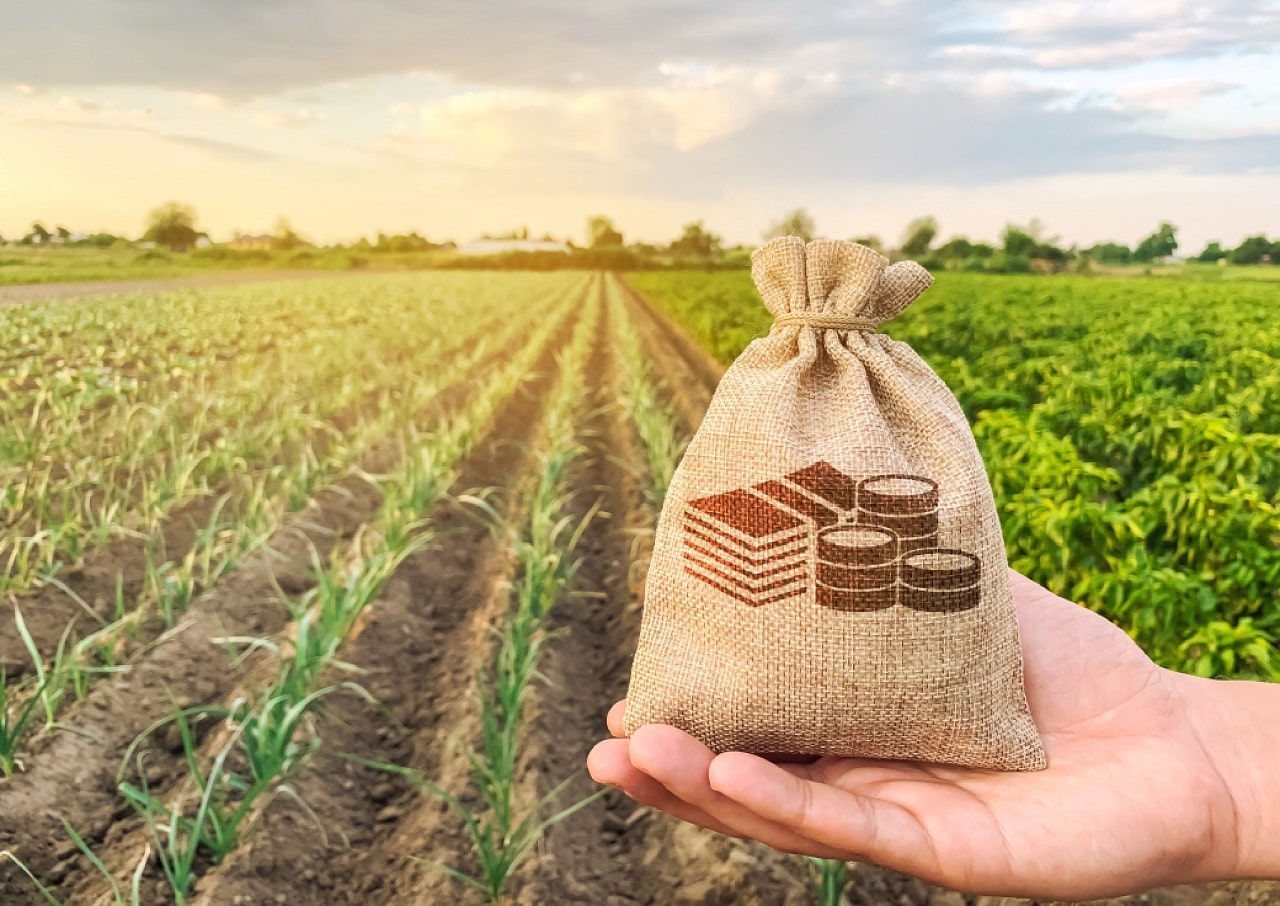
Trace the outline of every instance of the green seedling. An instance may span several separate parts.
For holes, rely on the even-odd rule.
[[[814,889],[815,901],[819,906],[841,906],[849,874],[849,865],[845,861],[807,857],[817,876]]]
[[[402,776],[445,804],[463,822],[480,870],[474,877],[440,862],[426,862],[430,866],[483,895],[488,904],[502,904],[507,883],[515,870],[550,828],[563,821],[603,796],[606,791],[600,790],[544,818],[540,817],[561,794],[573,778],[567,778],[536,803],[524,818],[504,831],[487,819],[487,815],[479,814],[460,799],[417,771],[400,765],[346,756],[350,760],[368,767]]]

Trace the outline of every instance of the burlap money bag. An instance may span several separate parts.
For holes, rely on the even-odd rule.
[[[951,392],[911,348],[876,331],[931,286],[930,274],[912,261],[891,265],[873,249],[850,242],[783,238],[765,244],[752,257],[752,277],[775,321],[770,334],[751,343],[728,369],[671,483],[658,524],[626,714],[627,733],[649,723],[675,724],[718,751],[910,759],[1000,770],[1036,770],[1047,764],[1022,686],[1022,663],[1003,542],[989,481],[965,416]]]

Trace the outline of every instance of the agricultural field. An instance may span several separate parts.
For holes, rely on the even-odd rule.
[[[591,783],[583,763],[627,683],[655,518],[679,456],[712,395],[722,365],[769,324],[747,275],[435,272],[234,286],[0,307],[0,852],[0,904],[522,904],[1013,904],[945,892],[870,866],[821,865],[678,823]],[[1280,412],[1274,404],[1280,343],[1264,286],[947,276],[888,332],[913,342],[959,394],[988,459],[1014,566],[1117,620],[1167,665],[1200,673],[1277,677],[1275,586],[1280,567]],[[1241,886],[1143,895],[1133,903],[1232,903]]]

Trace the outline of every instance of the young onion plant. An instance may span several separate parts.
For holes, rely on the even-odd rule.
[[[520,746],[523,704],[548,638],[547,613],[568,591],[577,568],[573,553],[592,515],[577,520],[569,513],[569,471],[584,451],[574,428],[584,394],[584,367],[599,318],[599,307],[593,307],[580,321],[567,349],[559,358],[561,379],[548,404],[535,478],[524,499],[524,523],[520,529],[505,522],[493,508],[485,504],[497,530],[515,539],[517,566],[510,607],[499,629],[491,662],[478,681],[482,739],[476,751],[469,754],[471,781],[481,805],[474,806],[415,772],[392,767],[443,800],[461,818],[480,868],[473,876],[449,865],[436,866],[492,903],[500,903],[511,876],[549,827],[569,817],[595,797],[584,799],[545,816],[567,784],[566,780],[526,810],[519,807],[515,776]]]
[[[535,304],[526,317],[511,320],[503,329],[484,333],[472,343],[465,354],[430,372],[430,378],[418,381],[353,426],[344,442],[330,442],[321,456],[309,442],[301,442],[294,469],[279,465],[258,476],[245,476],[241,493],[228,492],[216,501],[206,526],[197,532],[191,548],[177,562],[166,559],[157,533],[152,535],[145,550],[143,593],[127,614],[118,600],[116,619],[70,647],[64,635],[49,670],[49,682],[40,682],[41,702],[45,707],[46,727],[52,726],[57,705],[70,685],[78,699],[84,697],[90,676],[125,669],[115,659],[122,633],[136,630],[140,620],[150,613],[158,613],[170,629],[198,592],[209,588],[250,551],[267,539],[293,509],[351,468],[358,457],[390,433],[396,435],[411,473],[386,492],[384,507],[400,499],[394,487],[405,487],[409,504],[424,513],[434,492],[425,490],[432,480],[441,482],[448,469],[432,474],[433,457],[447,463],[464,451],[478,417],[482,421],[491,414],[491,394],[479,402],[490,407],[459,420],[432,445],[423,443],[413,421],[445,386],[455,382],[528,327],[542,308]],[[421,360],[424,370],[438,352],[428,344]],[[238,519],[222,516],[234,496]],[[53,575],[45,580],[75,594]],[[398,365],[414,367],[416,359]]]
[[[497,407],[521,383],[559,318],[535,329],[528,346],[507,362],[466,407],[435,434],[423,435],[412,422],[402,427],[399,444],[408,454],[397,471],[376,478],[384,497],[375,518],[325,562],[315,553],[317,585],[291,604],[291,631],[279,640],[234,638],[221,640],[224,644],[272,654],[278,667],[274,680],[256,694],[242,696],[228,707],[204,706],[182,710],[144,732],[125,755],[126,767],[145,738],[171,722],[179,728],[188,771],[176,794],[164,798],[147,787],[144,770],[138,783],[121,782],[120,792],[145,820],[161,867],[179,905],[186,903],[203,853],[216,864],[230,854],[260,810],[277,795],[297,796],[289,782],[320,744],[313,714],[328,695],[348,690],[373,700],[355,681],[328,682],[331,672],[351,669],[338,658],[359,617],[407,557],[420,550],[432,539],[426,514],[451,483],[457,463]],[[193,724],[211,718],[225,723],[212,757],[202,753]]]
[[[398,392],[406,368],[419,374],[475,344],[466,328],[496,317],[507,299],[500,286],[484,294],[458,293],[423,310],[413,282],[392,281],[393,292],[349,298],[349,288],[290,301],[295,328],[262,302],[260,287],[222,294],[222,305],[199,313],[204,332],[189,331],[190,321],[161,320],[176,336],[131,324],[110,342],[128,345],[128,327],[142,330],[146,340],[123,356],[111,345],[83,347],[66,342],[51,374],[23,359],[9,367],[0,354],[0,385],[17,384],[20,389],[0,402],[0,423],[15,425],[0,434],[0,553],[1,585],[14,592],[29,588],[60,563],[76,561],[88,548],[121,533],[155,534],[168,514],[183,504],[215,492],[261,463],[296,462],[293,472],[308,476],[321,464],[306,458],[319,430],[362,410],[381,413],[385,407],[360,405],[372,394]],[[22,327],[51,332],[66,324],[46,318]],[[291,504],[306,502],[309,480],[294,483]],[[229,309],[240,317],[220,338],[216,328]],[[237,345],[257,345],[260,355],[237,355]],[[92,319],[84,326],[89,340],[102,325]],[[127,309],[115,313],[118,318],[137,317]],[[0,338],[4,337],[6,316],[0,315]]]
[[[675,417],[661,399],[661,385],[652,373],[642,340],[628,318],[617,280],[610,280],[608,287],[611,320],[614,326],[613,343],[623,370],[623,389],[619,400],[629,415],[640,440],[646,467],[646,496],[655,513],[659,511],[677,466],[688,441],[678,429]]]

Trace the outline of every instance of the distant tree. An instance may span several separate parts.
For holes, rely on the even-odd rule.
[[[938,232],[938,225],[936,219],[931,216],[923,216],[915,219],[909,224],[906,230],[899,250],[904,256],[919,257],[927,255],[931,245]]]
[[[945,261],[957,259],[967,258],[973,255],[973,243],[963,237],[957,236],[950,239],[933,252],[936,257]]]
[[[24,245],[42,245],[47,243],[50,239],[52,235],[40,222],[33,222],[30,230],[24,236],[20,243]]]
[[[174,201],[170,201],[152,210],[148,215],[147,226],[143,239],[165,246],[174,251],[182,251],[190,247],[197,238],[195,209],[190,205]]]
[[[1125,265],[1130,263],[1133,255],[1131,250],[1128,246],[1112,242],[1105,242],[1093,246],[1085,250],[1085,254],[1093,261],[1103,264]]]
[[[289,220],[281,215],[277,220],[271,236],[271,245],[274,250],[289,251],[296,249],[303,241],[293,228]]]
[[[1199,262],[1213,263],[1228,256],[1228,252],[1222,248],[1221,244],[1217,240],[1209,243],[1203,251],[1196,257]]]
[[[699,220],[686,224],[680,237],[670,244],[669,251],[671,255],[694,257],[710,257],[714,255],[720,250],[722,243],[722,238],[704,229],[703,222]]]
[[[1176,226],[1164,220],[1156,232],[1142,240],[1134,250],[1133,259],[1138,262],[1149,262],[1172,255],[1178,247],[1176,236]]]
[[[811,215],[803,208],[796,208],[768,228],[763,234],[763,238],[767,241],[784,236],[797,236],[807,243],[815,238],[816,230],[815,222]]]
[[[1245,239],[1238,247],[1228,253],[1228,258],[1232,264],[1258,264],[1264,260],[1263,256],[1271,255],[1272,245],[1264,235],[1256,235]]]
[[[546,232],[540,237],[540,241],[545,242],[558,242],[557,238],[550,232]]]
[[[1051,242],[1039,242],[1032,251],[1032,257],[1060,264],[1068,260],[1069,256],[1068,252]]]
[[[1039,243],[1037,238],[1027,229],[1011,223],[1006,225],[1001,235],[1001,246],[1006,256],[1013,256],[1023,258],[1028,258],[1032,257]]]
[[[855,237],[852,241],[870,248],[882,254],[884,253],[884,244],[880,237],[872,234],[859,237]]]
[[[122,238],[109,233],[94,233],[70,243],[77,246],[103,248],[109,248],[118,244],[125,246],[129,245],[128,240]]]
[[[623,244],[623,234],[615,228],[613,221],[609,218],[602,215],[596,215],[588,219],[588,227],[589,247],[593,249],[612,248],[620,248]]]

